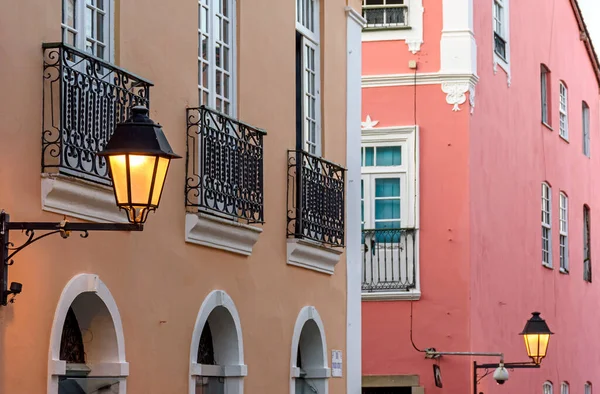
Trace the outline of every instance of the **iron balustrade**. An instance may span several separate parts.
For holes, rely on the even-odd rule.
[[[498,34],[499,33],[494,32],[494,47],[495,53],[499,56],[504,60],[506,60],[506,40]]]
[[[408,27],[408,5],[397,4],[395,5],[363,5],[362,9],[362,13],[367,22],[365,29],[376,29],[389,28]]]
[[[345,168],[303,151],[291,149],[288,153],[288,178],[287,233],[288,237],[313,240],[325,244],[338,247],[344,246],[345,179]]]
[[[264,223],[263,156],[263,138],[267,133],[263,130],[249,125],[201,105],[201,107],[187,109],[187,142],[185,200],[188,210],[195,210],[206,213],[240,219],[250,223]]]
[[[96,155],[103,149],[114,132],[117,123],[125,121],[129,114],[129,109],[137,104],[149,107],[149,94],[152,83],[101,59],[63,43],[43,43],[43,117],[42,150],[42,173],[60,173],[107,185],[111,184],[105,159]]]
[[[362,231],[362,254],[363,268],[362,289],[363,293],[382,291],[392,291],[396,290],[405,291],[415,288],[416,284],[417,256],[416,229],[366,229]]]

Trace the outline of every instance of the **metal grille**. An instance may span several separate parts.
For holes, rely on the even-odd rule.
[[[42,172],[59,172],[103,184],[110,184],[107,165],[105,159],[97,156],[97,152],[103,150],[114,131],[116,124],[126,119],[132,106],[139,105],[149,106],[149,91],[152,83],[91,55],[65,44],[59,43],[43,44],[43,123],[42,146]]]
[[[60,352],[60,359],[70,363],[85,364],[85,354],[82,334],[75,314],[72,308],[69,308],[64,323],[61,337]]]
[[[187,110],[187,171],[185,192],[186,206],[210,213],[243,219],[250,223],[264,223],[263,166],[263,139],[265,131],[243,123],[221,113],[203,106],[199,108],[191,108]]]
[[[208,322],[206,322],[202,331],[199,344],[197,355],[197,363],[207,365],[216,365],[213,344],[212,333]]]
[[[288,237],[309,239],[333,246],[344,246],[345,174],[345,168],[303,151],[288,151],[288,199],[287,232]]]
[[[363,230],[362,235],[363,276],[362,283],[362,292],[370,292],[393,290],[409,290],[415,288],[416,282],[416,229],[377,229],[375,230]]]
[[[494,32],[494,47],[495,53],[503,59],[506,60],[506,43],[505,39],[501,37],[498,33]]]
[[[363,17],[367,20],[366,29],[381,28],[408,27],[408,6],[404,5],[363,5],[362,11]]]

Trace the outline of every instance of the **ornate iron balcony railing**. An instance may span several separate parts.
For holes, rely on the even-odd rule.
[[[288,151],[288,183],[287,192],[288,196],[287,229],[288,237],[308,239],[334,246],[344,246],[345,179],[345,168],[300,150]]]
[[[264,223],[263,158],[263,137],[267,134],[264,130],[251,126],[204,106],[198,108],[187,108],[187,141],[185,201],[188,210],[197,210],[202,212],[244,220],[249,223]]]
[[[395,5],[363,5],[362,10],[363,17],[368,21],[365,27],[366,30],[373,29],[378,29],[397,28],[408,27],[408,5],[399,4]]]
[[[110,184],[107,165],[104,158],[99,157],[95,154],[104,148],[114,131],[116,124],[126,119],[132,106],[139,105],[149,106],[149,94],[152,83],[103,60],[63,43],[43,43],[43,118],[42,151],[42,172],[56,172],[104,184]]]
[[[499,33],[494,32],[494,47],[495,53],[499,56],[504,60],[506,60],[506,40],[498,34]]]
[[[416,242],[416,229],[370,229],[362,231],[362,252],[363,268],[362,289],[363,293],[382,291],[392,291],[396,290],[405,291],[415,288],[416,284],[417,257]]]

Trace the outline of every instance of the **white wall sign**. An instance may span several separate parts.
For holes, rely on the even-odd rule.
[[[332,364],[331,362],[332,370],[332,377],[342,377],[342,351],[340,350],[332,350]]]

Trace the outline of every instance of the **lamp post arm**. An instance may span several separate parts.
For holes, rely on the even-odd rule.
[[[478,352],[440,352],[430,349],[426,349],[426,358],[437,358],[441,356],[471,356],[494,357],[499,357],[502,363],[504,359],[503,353]]]
[[[0,266],[0,306],[6,306],[8,302],[8,298],[11,294],[15,296],[20,293],[22,285],[13,282],[9,291],[8,286],[8,267],[15,262],[11,259],[22,250],[33,243],[48,236],[55,234],[60,234],[62,238],[68,238],[72,232],[80,232],[81,238],[88,238],[88,231],[143,231],[143,224],[117,223],[71,223],[65,220],[58,222],[11,222],[8,214],[1,210],[0,215],[0,253],[1,257]],[[27,240],[20,245],[15,247],[10,240],[10,230],[20,230],[26,232]],[[45,233],[36,237],[35,231],[45,231]]]

